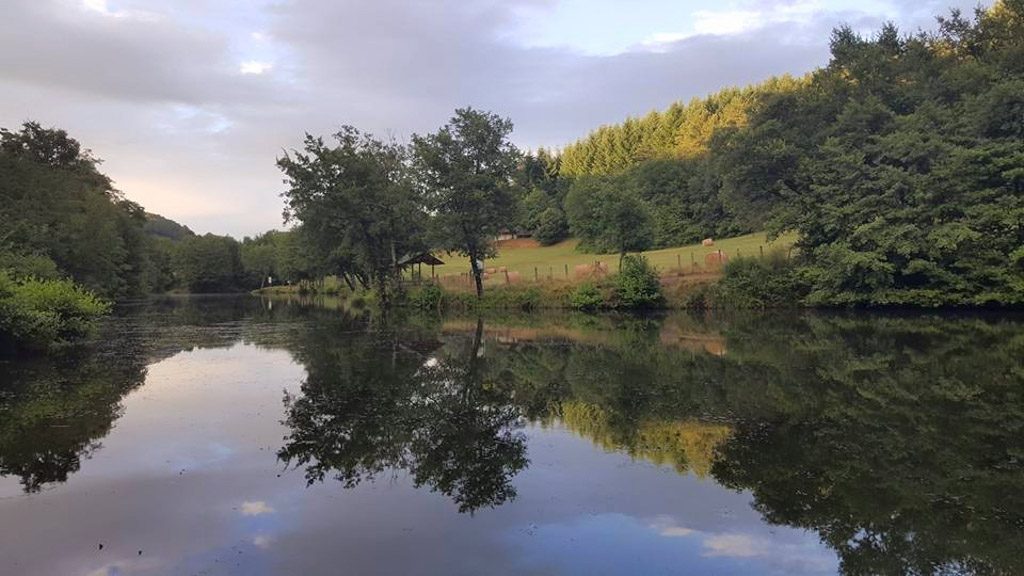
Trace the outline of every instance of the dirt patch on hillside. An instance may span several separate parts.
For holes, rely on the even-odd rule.
[[[532,238],[517,238],[519,239],[502,240],[497,242],[497,247],[500,249],[540,248],[541,247],[540,243],[536,240]]]

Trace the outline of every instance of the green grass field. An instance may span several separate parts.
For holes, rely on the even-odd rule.
[[[576,252],[577,240],[571,239],[555,245],[546,247],[500,249],[497,257],[486,262],[485,267],[506,267],[510,271],[518,271],[524,280],[533,280],[535,272],[539,278],[565,278],[567,265],[569,277],[573,275],[573,266],[601,261],[607,263],[610,271],[615,272],[618,266],[618,255],[598,255]],[[706,247],[701,244],[644,252],[649,261],[663,273],[682,267],[686,270],[692,270],[691,261],[703,268],[705,254],[722,250],[731,260],[739,256],[755,256],[760,254],[762,246],[765,253],[776,246],[787,250],[796,240],[795,234],[784,235],[770,243],[764,232],[715,241],[715,246]],[[440,276],[458,275],[469,272],[469,262],[467,258],[453,254],[439,254],[440,258],[445,261],[445,265],[435,267],[435,273]],[[425,265],[422,273],[429,278],[429,269]]]

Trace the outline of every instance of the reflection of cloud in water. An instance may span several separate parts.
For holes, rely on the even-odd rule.
[[[676,524],[675,520],[669,516],[658,516],[650,525],[651,528],[657,530],[661,536],[670,537],[683,537],[693,535],[697,531]]]
[[[767,558],[784,558],[793,566],[799,566],[801,571],[829,570],[832,565],[831,560],[823,558],[814,543],[806,544],[775,542],[766,537],[735,532],[706,532],[682,526],[672,516],[662,515],[657,517],[647,525],[662,537],[671,538],[693,537],[700,542],[704,549],[702,556],[708,558],[723,558],[748,559],[760,557]]]
[[[269,535],[260,534],[253,537],[252,542],[255,547],[262,549],[268,549],[272,543],[272,539]]]
[[[132,574],[139,574],[158,571],[162,563],[158,560],[154,558],[145,558],[137,559],[133,559],[113,561],[99,568],[86,573],[86,576],[122,576]]]
[[[674,516],[666,515],[644,518],[620,514],[598,514],[579,517],[569,521],[544,524],[510,533],[508,537],[525,571],[540,570],[574,576],[601,573],[679,573],[679,566],[686,565],[690,574],[783,575],[807,575],[834,574],[837,570],[837,562],[833,552],[821,548],[816,536],[799,530],[783,529],[768,531],[759,526],[736,526],[720,530],[686,526]],[[629,556],[621,554],[623,549],[630,550]]]
[[[740,558],[749,558],[768,554],[771,548],[767,540],[742,534],[715,534],[704,539],[703,544],[707,551],[704,556],[714,557],[718,556]]]
[[[256,516],[273,513],[276,511],[264,501],[246,501],[240,506],[241,514],[245,516]]]

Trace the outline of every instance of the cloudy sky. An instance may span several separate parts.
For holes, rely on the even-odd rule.
[[[327,135],[343,123],[406,141],[411,133],[435,130],[460,106],[472,105],[511,117],[515,124],[514,141],[523,148],[564,145],[595,127],[733,85],[742,85],[782,73],[801,74],[826,63],[828,32],[842,22],[868,34],[889,19],[907,31],[933,27],[934,17],[952,6],[971,9],[976,0],[0,0],[0,126],[12,128],[29,119],[66,129],[105,161],[102,168],[130,198],[202,232],[228,233],[239,236],[281,226],[281,179],[273,161],[284,150],[298,145],[304,132]]]

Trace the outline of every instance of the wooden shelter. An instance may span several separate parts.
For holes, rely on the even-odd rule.
[[[409,268],[413,269],[420,278],[422,278],[422,265],[427,263],[431,268],[431,278],[435,278],[434,267],[437,265],[443,265],[444,262],[429,252],[423,252],[419,253],[408,254],[399,259],[398,264],[399,269],[404,269]]]

